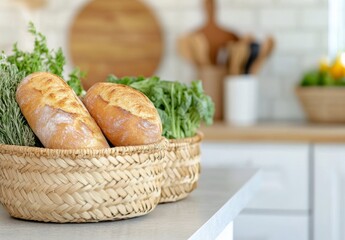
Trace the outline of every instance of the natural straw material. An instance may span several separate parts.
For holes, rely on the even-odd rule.
[[[200,145],[203,135],[199,132],[195,137],[175,140],[170,140],[167,148],[165,162],[166,165],[163,177],[163,184],[161,198],[160,203],[171,202],[177,201],[187,197],[189,193],[193,191],[197,186],[197,182],[199,178],[200,172]]]
[[[18,218],[38,221],[63,223],[68,222],[93,222],[131,218],[146,214],[153,210],[159,201],[161,190],[161,184],[163,169],[163,159],[165,154],[166,140],[162,139],[159,143],[142,146],[120,147],[98,150],[58,150],[4,145],[0,145],[0,200],[11,216]]]
[[[300,100],[302,106],[309,120],[313,122],[324,123],[345,123],[345,87],[296,87],[296,93]]]

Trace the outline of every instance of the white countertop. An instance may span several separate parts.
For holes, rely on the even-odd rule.
[[[244,169],[210,169],[206,168],[202,170],[201,177],[198,188],[187,198],[178,202],[159,205],[154,211],[147,215],[142,217],[127,220],[110,222],[75,224],[63,224],[41,223],[12,219],[2,207],[0,207],[0,240],[62,240],[93,240],[100,239],[104,240],[141,239],[141,240],[148,239],[152,240],[159,239],[214,239],[224,230],[226,226],[232,222],[248,203],[259,187],[260,179],[260,175],[256,170]]]

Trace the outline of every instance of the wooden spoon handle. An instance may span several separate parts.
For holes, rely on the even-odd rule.
[[[266,39],[266,40],[262,45],[260,49],[259,55],[256,61],[255,61],[250,69],[250,74],[256,74],[259,72],[267,58],[272,54],[274,47],[274,43],[275,45],[274,39],[271,37],[270,37]]]
[[[235,43],[230,43],[228,44],[229,58],[230,59],[229,64],[229,74],[231,75],[235,75],[244,74],[245,64],[248,59],[250,53],[249,46],[246,41],[241,40]]]
[[[190,37],[188,36],[183,36],[177,40],[177,50],[180,55],[187,60],[194,64],[196,64],[196,62],[193,55],[192,50],[192,48],[190,42]]]
[[[211,61],[209,55],[210,48],[209,47],[207,39],[205,35],[200,33],[196,33],[192,35],[191,36],[191,45],[193,50],[192,52],[195,60],[198,66],[204,66],[211,65]]]

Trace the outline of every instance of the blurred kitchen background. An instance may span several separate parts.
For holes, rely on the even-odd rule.
[[[345,158],[345,94],[344,89],[329,88],[331,92],[327,92],[323,86],[345,86],[345,55],[337,57],[338,51],[345,50],[345,0],[214,0],[217,24],[242,39],[251,39],[255,42],[262,44],[270,37],[275,41],[272,53],[266,58],[255,79],[259,91],[246,95],[251,89],[246,87],[242,95],[245,99],[238,102],[239,110],[244,109],[241,103],[254,102],[261,123],[246,122],[247,127],[239,127],[217,122],[213,127],[203,128],[205,139],[202,149],[202,167],[212,166],[247,167],[261,168],[263,172],[263,181],[262,188],[253,201],[235,222],[235,240],[338,240],[345,239]],[[203,0],[155,0],[129,1],[144,4],[149,8],[144,8],[151,20],[150,28],[142,28],[155,36],[143,35],[130,40],[139,41],[139,48],[126,49],[126,43],[120,47],[124,49],[123,55],[113,60],[106,47],[116,47],[115,40],[119,41],[123,35],[120,30],[113,36],[113,40],[101,44],[87,45],[97,39],[98,20],[105,16],[98,10],[86,12],[84,17],[90,17],[95,20],[83,20],[76,24],[77,17],[90,3],[98,1],[124,3],[130,0],[58,0],[0,0],[0,48],[9,53],[14,42],[18,41],[20,48],[31,48],[33,39],[27,32],[28,21],[32,20],[40,31],[47,36],[49,47],[62,47],[67,56],[70,69],[79,62],[87,61],[86,50],[95,55],[102,53],[114,67],[113,74],[126,68],[141,71],[149,70],[156,75],[168,80],[176,80],[188,83],[199,76],[201,67],[187,60],[188,54],[181,54],[181,50],[177,46],[177,40],[203,27],[207,19]],[[308,122],[297,97],[295,89],[307,71],[320,68],[322,73],[310,73],[303,84],[320,86],[310,92],[301,90],[302,101],[307,104],[306,110],[316,118],[323,119],[327,124],[317,124]],[[140,16],[133,12],[119,9],[119,22],[113,26],[122,24],[134,29],[143,25],[132,20]],[[89,26],[90,39],[78,36],[78,31],[85,31],[78,24]],[[139,61],[127,62],[135,55],[134,50],[150,56]],[[333,68],[327,61],[320,67],[319,62],[321,58],[337,59]],[[339,80],[329,79],[332,74],[340,77]],[[148,46],[140,47],[140,40]],[[219,94],[228,87],[222,86]],[[72,32],[73,28],[77,32],[74,38]],[[117,20],[109,16],[109,22]],[[94,58],[100,57],[100,61],[104,61],[103,55]],[[241,87],[233,93],[243,91]],[[99,69],[108,67],[100,65]],[[73,42],[79,39],[83,42]]]
[[[328,55],[329,49],[329,27],[328,23],[329,7],[328,0],[216,0],[217,13],[216,17],[219,24],[226,29],[240,35],[250,34],[259,40],[271,35],[276,39],[276,47],[272,55],[264,65],[259,78],[259,119],[300,119],[304,117],[293,90],[304,71],[317,65],[320,58]],[[56,48],[62,46],[65,53],[69,58],[70,65],[72,64],[69,52],[69,30],[77,14],[90,1],[86,0],[78,0],[70,1],[64,0],[56,1],[50,0],[42,1],[42,7],[38,4],[37,9],[30,10],[25,4],[26,0],[0,0],[0,48],[6,52],[10,51],[13,43],[18,41],[20,46],[32,47],[32,39],[27,33],[27,24],[30,19],[34,21],[40,31],[46,34],[49,45]],[[163,33],[164,49],[160,63],[155,74],[163,78],[188,82],[197,77],[194,66],[179,55],[176,49],[177,38],[200,27],[205,22],[205,15],[202,0],[177,1],[173,0],[143,0],[143,2],[152,8]]]

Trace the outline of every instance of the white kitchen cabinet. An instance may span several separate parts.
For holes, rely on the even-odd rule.
[[[308,159],[309,148],[307,144],[271,144],[267,143],[263,144],[253,143],[213,143],[207,142],[202,145],[202,166],[221,166],[254,167],[262,169],[263,173],[263,181],[261,189],[248,207],[250,209],[273,210],[281,210],[308,211],[309,195],[308,197],[309,189],[309,157]]]
[[[314,201],[314,240],[341,240],[345,239],[345,145],[339,145],[333,144],[331,145],[316,145],[314,149],[315,168]]]
[[[309,240],[308,227],[308,221],[309,221],[307,216],[291,215],[278,216],[274,215],[262,215],[242,214],[234,221],[234,240]]]
[[[262,183],[260,189],[246,209],[251,213],[241,214],[234,224],[234,232],[235,240],[308,240],[309,226],[308,228],[310,206],[309,205],[310,150],[309,144],[287,144],[265,143],[247,143],[205,142],[202,146],[202,166],[215,167],[223,166],[248,167],[260,168],[262,172]]]

